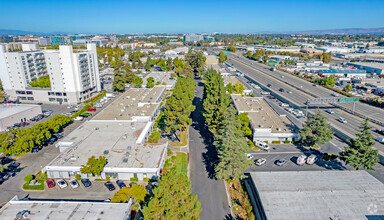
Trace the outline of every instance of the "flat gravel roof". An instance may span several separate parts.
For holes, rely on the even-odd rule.
[[[38,105],[20,104],[1,104],[0,107],[0,119],[2,119],[10,116],[21,112],[30,110],[31,109],[41,107]]]

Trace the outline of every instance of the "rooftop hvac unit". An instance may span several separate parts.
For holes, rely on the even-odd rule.
[[[123,161],[121,162],[126,163],[128,162],[128,158],[123,158]]]
[[[127,146],[126,151],[127,155],[128,153],[129,155],[132,148],[131,146]]]
[[[262,111],[264,109],[261,107],[258,109]]]
[[[264,126],[261,124],[259,124],[258,127],[261,128]]]
[[[281,131],[281,128],[277,128],[277,131]]]
[[[109,150],[104,150],[103,154],[106,155],[110,154],[109,153]]]
[[[95,127],[94,130],[99,130],[99,128],[97,127]]]

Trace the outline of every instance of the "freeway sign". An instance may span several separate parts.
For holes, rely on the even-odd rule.
[[[224,53],[230,53],[230,51],[224,51]]]
[[[348,98],[341,98],[339,99],[339,103],[345,103],[354,102],[358,102],[359,101],[359,97],[350,97]]]

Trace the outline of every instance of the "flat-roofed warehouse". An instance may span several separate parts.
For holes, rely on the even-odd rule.
[[[105,166],[101,176],[103,179],[107,176],[124,180],[128,180],[133,177],[137,177],[140,181],[144,178],[151,178],[156,179],[159,175],[162,167],[165,161],[167,144],[145,144],[145,139],[149,136],[153,122],[123,121],[102,121],[92,120],[83,124],[55,145],[60,148],[61,154],[48,164],[42,171],[46,171],[49,178],[66,178],[75,177],[76,174],[80,174],[82,178],[88,178],[93,176],[90,174],[84,174],[80,172],[81,166],[86,164],[89,157],[94,156],[105,156],[108,162]]]
[[[236,94],[232,94],[231,97],[237,110],[239,114],[242,113],[248,113],[248,117],[250,121],[251,128],[253,132],[253,140],[256,144],[257,141],[265,141],[269,142],[276,141],[290,141],[295,140],[300,137],[295,127],[286,116],[279,116],[262,97],[248,97]]]
[[[154,79],[154,83],[160,82],[160,84],[165,85],[167,90],[169,90],[173,89],[176,83],[176,78],[172,78],[171,76],[171,72],[159,71],[151,71],[150,73],[146,75],[143,79],[143,85],[146,85],[147,83],[148,78],[152,77]]]
[[[306,171],[284,172],[251,172],[250,177],[246,183],[247,191],[250,196],[254,211],[257,219],[317,219],[321,220],[328,219],[349,219],[347,220],[374,219],[381,219],[384,214],[384,184],[365,171],[361,170],[357,171]]]
[[[26,200],[19,200],[17,196],[12,199],[0,209],[0,219],[21,219],[44,220],[52,219],[57,220],[84,220],[82,219],[91,220],[124,220],[130,218],[130,211],[132,202],[124,203],[89,202],[77,201],[54,201],[46,200],[42,201]]]
[[[160,110],[160,103],[166,93],[166,89],[165,86],[156,86],[152,88],[130,88],[119,97],[112,102],[107,108],[103,110],[94,117],[93,120],[132,120],[145,121],[154,120]]]
[[[40,105],[18,104],[1,104],[0,107],[0,131],[3,131],[7,129],[7,127],[11,127],[16,123],[24,122],[28,121],[32,118],[42,113],[41,107]]]

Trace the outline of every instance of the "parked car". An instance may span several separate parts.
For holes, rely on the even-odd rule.
[[[79,110],[82,108],[78,105],[79,106],[76,106],[74,110],[78,111]]]
[[[84,118],[80,116],[76,117],[72,120],[78,121],[82,121]]]
[[[60,139],[65,135],[63,133],[57,133],[52,135],[58,139]]]
[[[38,147],[34,147],[36,148],[32,148],[32,153],[37,152],[40,150]]]
[[[330,114],[334,114],[334,111],[330,109],[327,109],[326,112]]]
[[[27,126],[31,123],[27,122],[22,122],[23,127],[24,126]]]
[[[384,130],[379,129],[375,128],[377,129],[374,129],[374,133],[375,132],[379,134],[384,135]]]
[[[261,159],[257,159],[255,163],[257,166],[261,166],[265,164],[266,163],[266,159],[264,158],[259,158]]]
[[[107,182],[103,184],[107,187],[107,188],[110,192],[111,191],[115,190],[115,185],[114,187],[113,183],[109,182]]]
[[[15,162],[11,162],[8,166],[8,170],[12,171],[13,170],[19,167],[20,165],[20,163],[13,161]]]
[[[377,141],[383,144],[384,144],[384,137],[380,136],[379,135],[376,139]]]
[[[70,186],[73,188],[78,188],[79,186],[79,185],[76,179],[73,179],[69,181]]]
[[[55,183],[53,179],[50,179],[46,181],[48,188],[52,188],[55,187]]]
[[[331,93],[331,95],[335,97],[340,96],[336,93]]]
[[[248,153],[247,155],[247,159],[250,160],[252,160],[254,156],[253,155]]]
[[[300,166],[304,165],[306,162],[307,156],[303,155],[300,155],[297,159],[296,164]]]
[[[59,179],[57,182],[58,186],[61,188],[66,188],[68,186],[67,182],[63,179]]]
[[[121,180],[117,180],[116,183],[120,188],[126,187],[126,184]]]
[[[73,107],[73,106],[74,105],[70,105],[66,107],[69,109]]]
[[[87,111],[96,111],[96,108],[88,108]]]
[[[85,188],[86,187],[90,187],[92,185],[90,180],[88,179],[81,179],[81,181]]]
[[[347,122],[347,120],[341,117],[340,116],[337,120],[342,123],[346,124]]]
[[[286,160],[284,159],[278,159],[280,160],[276,160],[275,163],[277,166],[284,166],[282,165],[286,164]]]
[[[269,150],[270,149],[267,143],[260,141],[257,140],[255,143],[255,146],[258,147],[263,150]]]
[[[311,155],[307,158],[306,163],[310,165],[314,164],[318,159],[319,158],[315,155],[313,154]]]
[[[56,137],[52,137],[48,140],[48,144],[52,144],[58,139]]]

